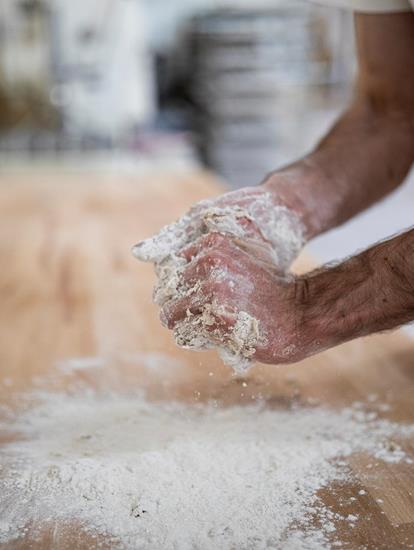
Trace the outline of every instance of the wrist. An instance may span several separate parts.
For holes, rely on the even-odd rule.
[[[373,247],[335,266],[321,269],[296,279],[295,284],[295,306],[298,311],[298,330],[300,337],[312,354],[358,337],[381,331],[395,328],[414,319],[414,229]]]
[[[310,155],[285,168],[271,173],[267,176],[262,184],[279,202],[283,204],[297,216],[303,226],[305,240],[308,241],[328,229],[330,224],[327,220],[330,215],[331,207],[329,203],[324,197],[324,190],[329,184],[328,179],[323,170],[322,166]]]
[[[384,319],[382,329],[390,328],[414,320],[414,228],[389,240],[381,243],[367,251],[376,281],[376,286],[379,290],[376,294],[376,306],[386,310],[388,319]]]
[[[368,333],[367,329],[370,323],[371,309],[370,298],[372,282],[372,272],[369,265],[359,256],[355,256],[344,262],[332,267],[323,268],[300,277],[296,281],[295,295],[296,305],[300,313],[300,320],[299,327],[301,338],[310,350],[310,355],[319,352]]]

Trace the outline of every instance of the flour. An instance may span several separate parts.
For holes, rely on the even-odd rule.
[[[260,232],[262,240],[269,243],[273,262],[282,271],[286,271],[304,243],[303,227],[296,215],[284,206],[274,204],[271,194],[256,188],[249,191],[239,191],[225,195],[222,200],[208,200],[200,202],[178,221],[164,228],[155,236],[140,243],[133,248],[133,254],[140,260],[154,262],[158,281],[155,287],[153,296],[154,302],[161,307],[169,301],[191,296],[202,292],[200,284],[190,287],[184,283],[182,275],[188,263],[178,254],[181,250],[209,232],[225,234],[242,239],[258,239],[257,234],[252,232],[249,222]],[[213,302],[200,305],[200,314],[195,316],[188,312],[187,317],[176,325],[174,332],[175,340],[178,345],[189,349],[198,350],[217,348],[224,362],[230,365],[240,373],[250,366],[250,358],[254,355],[256,346],[261,338],[259,320],[255,318],[245,311],[237,311],[234,318],[235,323],[224,338],[219,338],[210,330],[215,321],[214,315],[221,306]],[[232,204],[232,197],[242,204]],[[224,197],[231,204],[222,204]]]
[[[237,317],[236,323],[230,333],[225,346],[219,348],[219,354],[224,363],[232,367],[236,373],[240,375],[247,371],[251,364],[250,357],[252,357],[256,351],[255,347],[261,338],[259,330],[259,321],[244,311],[239,311]]]
[[[37,403],[18,416],[10,414],[7,423],[0,428],[21,434],[21,440],[2,447],[2,473],[0,477],[0,544],[16,540],[24,534],[26,526],[30,525],[39,531],[58,522],[62,527],[80,523],[84,530],[94,536],[106,535],[113,549],[150,550],[168,549],[189,550],[271,549],[278,550],[321,550],[341,543],[335,540],[335,523],[350,522],[357,524],[359,516],[333,513],[318,497],[318,491],[334,481],[351,481],[345,458],[356,452],[367,452],[373,457],[373,476],[377,457],[392,464],[395,458],[390,439],[414,436],[414,426],[401,426],[380,420],[359,410],[347,409],[338,412],[321,408],[284,410],[272,410],[259,405],[225,408],[202,405],[193,406],[176,403],[152,403],[140,395],[100,395],[89,392],[77,395],[45,394],[37,398]],[[409,460],[399,447],[397,461]]]
[[[203,306],[201,314],[195,315],[188,311],[185,319],[177,323],[174,328],[174,335],[176,343],[182,348],[196,350],[205,350],[215,348],[217,349],[224,363],[232,367],[237,374],[241,374],[247,371],[251,364],[250,358],[255,352],[255,347],[258,342],[260,337],[259,328],[259,322],[245,311],[238,311],[234,326],[229,330],[225,340],[220,344],[213,344],[211,340],[213,331],[211,327],[215,324],[215,314],[219,314],[222,307],[214,303]]]

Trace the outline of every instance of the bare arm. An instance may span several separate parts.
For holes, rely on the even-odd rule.
[[[166,326],[175,330],[179,323],[192,322],[199,329],[207,311],[207,320],[203,326],[203,339],[218,346],[230,346],[239,312],[246,312],[257,321],[258,338],[247,351],[257,360],[270,363],[287,363],[299,360],[345,341],[374,332],[392,328],[414,319],[414,230],[380,244],[334,267],[326,267],[296,279],[286,273],[290,263],[305,241],[342,223],[384,196],[402,183],[414,159],[414,14],[393,14],[389,15],[357,15],[356,20],[359,63],[359,75],[353,103],[314,151],[303,159],[269,175],[261,186],[228,193],[208,204],[197,204],[175,227],[180,243],[172,252],[169,240],[161,258],[148,255],[155,243],[163,244],[163,235],[138,245],[134,250],[139,259],[173,263],[177,272],[177,288],[158,304],[162,307],[161,317]],[[220,220],[227,220],[227,225],[220,224]]]
[[[311,155],[282,172],[283,178],[296,171],[302,174],[301,178],[290,176],[297,191],[289,195],[287,184],[281,183],[284,192],[296,201],[296,211],[300,212],[310,238],[340,224],[392,191],[403,181],[414,160],[414,14],[396,14],[392,15],[357,15],[356,26],[360,70],[353,104]],[[298,311],[296,339],[302,343],[305,356],[360,336],[396,327],[414,320],[414,229],[389,240],[379,244],[336,266],[324,268],[296,280],[294,291],[294,309]],[[277,186],[276,172],[265,185]]]
[[[293,290],[295,307],[299,312],[297,320],[297,339],[301,342],[308,355],[358,337],[393,328],[414,320],[414,229],[375,246],[335,266],[321,269],[297,279]]]
[[[355,19],[358,50],[359,74],[353,103],[312,153],[290,166],[269,175],[264,185],[283,198],[285,203],[298,213],[304,224],[309,239],[342,223],[384,196],[401,184],[414,160],[414,13],[380,15],[357,15]]]

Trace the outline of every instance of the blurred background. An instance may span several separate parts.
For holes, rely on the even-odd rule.
[[[321,8],[306,2],[285,0],[1,0],[0,8],[0,162],[14,165],[25,162],[101,163],[145,169],[155,163],[161,166],[207,165],[234,187],[257,183],[272,169],[304,153],[329,124],[348,99],[354,70],[354,58],[351,15],[343,11]]]
[[[356,67],[352,13],[297,0],[0,0],[0,171],[54,167],[64,170],[98,170],[120,174],[183,170],[207,167],[232,188],[259,183],[268,172],[287,163],[308,151],[324,133],[349,100]],[[412,183],[346,226],[312,242],[311,249],[322,261],[344,256],[412,224],[411,208],[414,187]]]

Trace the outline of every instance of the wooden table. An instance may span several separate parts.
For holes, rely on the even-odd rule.
[[[402,422],[414,422],[414,343],[399,333],[376,336],[347,344],[290,367],[255,366],[248,374],[248,386],[241,391],[242,380],[221,364],[214,353],[186,352],[175,347],[170,332],[160,326],[157,310],[150,301],[154,277],[151,265],[140,264],[130,254],[131,245],[180,215],[195,201],[219,193],[221,189],[210,175],[202,173],[132,177],[49,174],[2,175],[0,186],[0,400],[10,402],[21,392],[36,386],[62,389],[74,376],[101,387],[122,388],[133,385],[144,386],[152,396],[193,400],[221,399],[227,403],[249,402],[258,392],[282,408],[292,403],[319,403],[339,407],[358,401],[368,401],[372,393],[392,407],[385,417]],[[409,548],[414,541],[414,467],[406,464],[378,466],[374,478],[362,456],[349,461],[359,481],[353,486],[332,487],[321,495],[329,507],[362,517],[352,530],[337,525],[337,533],[348,548],[392,549]],[[107,366],[97,381],[85,368],[66,376],[57,372],[56,364],[69,358],[105,358]],[[151,375],[144,364],[158,353],[167,360],[178,360],[182,365],[170,380]],[[57,529],[38,548],[91,548],[90,542],[78,536],[66,541]],[[28,541],[3,545],[7,549],[28,548]],[[408,442],[405,449],[414,456],[414,442]],[[362,487],[368,492],[361,497],[357,494]],[[349,495],[358,496],[355,502],[349,501]],[[309,264],[298,262],[298,270]]]

